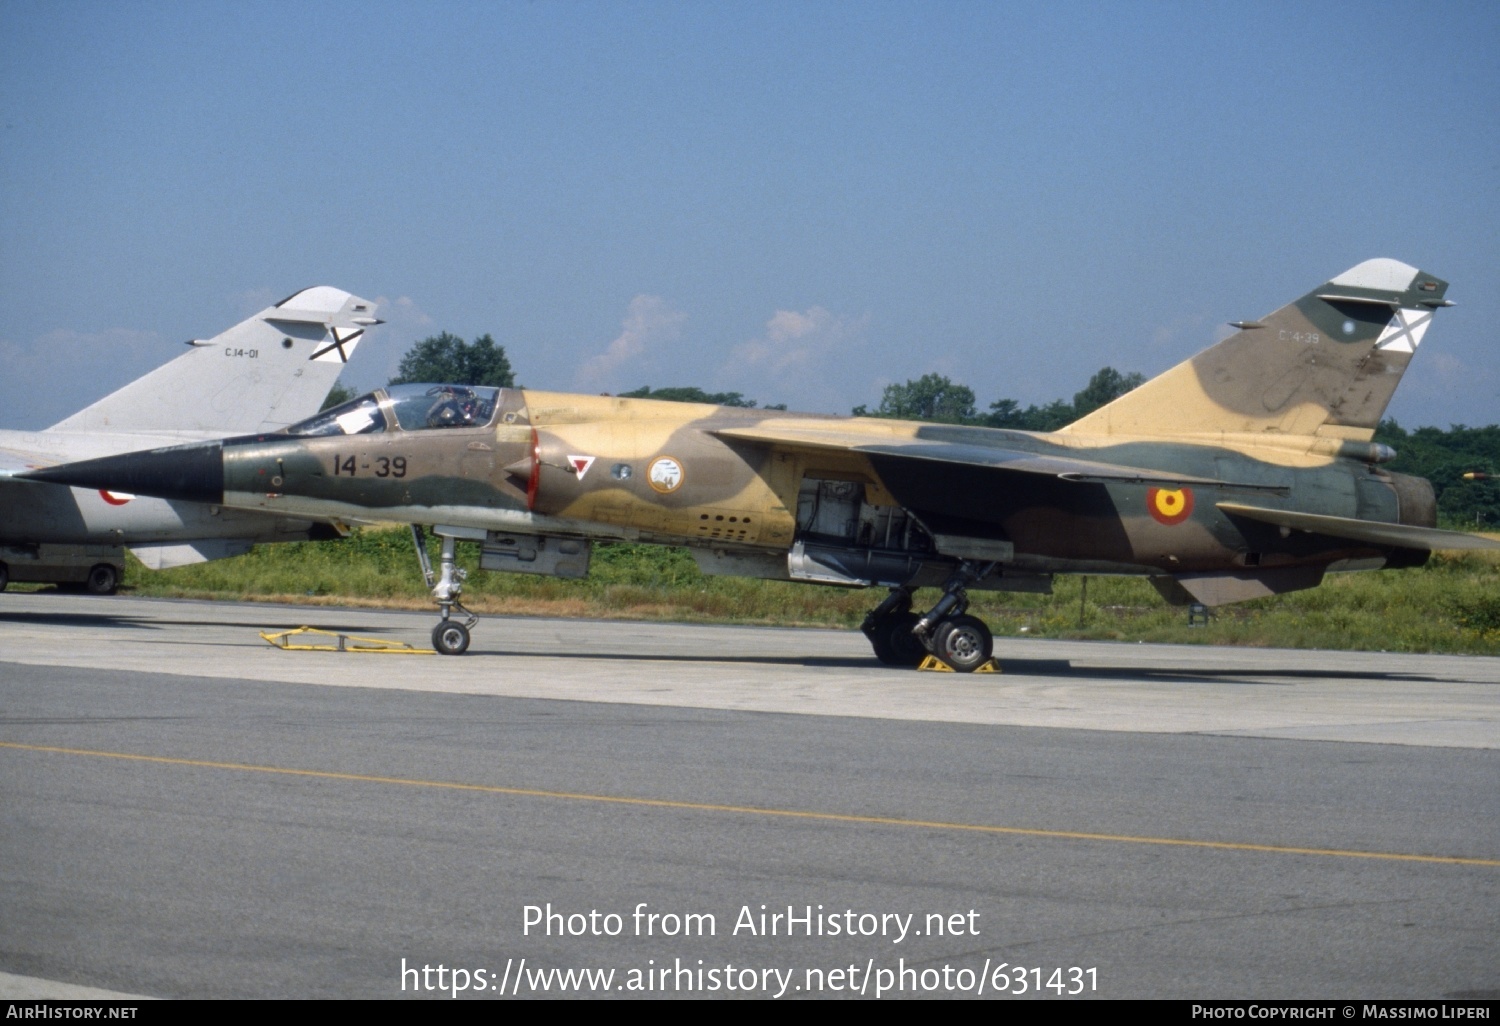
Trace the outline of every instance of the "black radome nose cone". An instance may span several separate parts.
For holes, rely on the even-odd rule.
[[[29,471],[15,476],[21,478],[90,489],[100,489],[158,498],[205,503],[220,503],[223,495],[223,464],[221,443],[213,442],[129,453]]]

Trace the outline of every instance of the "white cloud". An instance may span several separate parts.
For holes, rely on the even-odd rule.
[[[763,368],[775,379],[803,372],[813,362],[861,334],[866,320],[853,321],[837,317],[824,308],[815,306],[802,313],[780,309],[768,320],[764,334],[737,347],[734,352],[735,361]]]
[[[643,294],[632,298],[623,321],[621,333],[609,343],[604,352],[589,358],[578,371],[579,386],[586,388],[617,387],[623,369],[641,362],[649,347],[673,342],[679,338],[687,319],[687,313],[675,309],[661,297]]]
[[[392,299],[382,295],[372,301],[377,305],[377,315],[389,323],[424,329],[434,322],[409,296],[402,296]]]
[[[868,315],[856,318],[840,317],[817,305],[803,312],[779,310],[767,321],[764,333],[734,348],[731,360],[720,370],[721,379],[738,382],[735,387],[751,393],[756,387],[749,379],[760,378],[764,401],[786,401],[798,408],[815,408],[827,405],[836,367],[848,367],[850,351],[864,346]],[[836,389],[842,403],[844,389]]]

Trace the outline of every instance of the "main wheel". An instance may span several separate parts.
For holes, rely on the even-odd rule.
[[[986,624],[977,618],[969,615],[960,615],[949,619],[938,625],[933,636],[933,654],[958,672],[972,672],[990,661],[993,649],[993,637]]]
[[[879,620],[866,632],[877,659],[885,665],[896,666],[917,666],[927,653],[921,641],[911,632],[920,618],[917,614],[907,611],[887,615]]]
[[[892,665],[915,666],[919,665],[928,653],[922,641],[913,633],[913,629],[921,618],[917,613],[908,611],[891,617],[887,632],[890,648],[893,656]]]
[[[7,564],[0,560],[0,591],[4,591],[9,582],[9,572]]]
[[[468,628],[460,623],[449,620],[440,622],[432,631],[432,641],[434,649],[440,654],[453,655],[463,654],[469,646],[470,636]]]
[[[872,623],[864,632],[871,644],[877,660],[886,665],[899,665],[892,650],[888,630],[888,618],[880,618]]]
[[[92,567],[84,585],[86,591],[95,595],[112,595],[116,593],[119,583],[119,572],[113,564],[101,563]]]

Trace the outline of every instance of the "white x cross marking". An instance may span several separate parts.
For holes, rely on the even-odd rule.
[[[1393,318],[1386,327],[1377,341],[1376,348],[1382,350],[1411,353],[1415,351],[1433,315],[1433,311],[1422,312],[1397,308]]]
[[[308,359],[317,360],[327,355],[336,353],[338,359],[342,362],[347,363],[356,341],[363,333],[363,329],[356,330],[347,336],[340,336],[338,327],[333,327],[331,331],[333,343],[314,352]],[[348,350],[344,349],[347,344]]]

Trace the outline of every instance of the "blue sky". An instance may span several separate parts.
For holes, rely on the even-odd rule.
[[[878,402],[883,385],[935,371],[972,386],[981,401],[1070,398],[1101,365],[1153,375],[1222,337],[1224,321],[1259,317],[1368,257],[1395,257],[1450,280],[1456,308],[1441,312],[1389,412],[1406,425],[1500,422],[1500,7],[1476,3],[587,3],[0,2],[0,426],[41,428],[299,287],[329,283],[382,303],[385,318],[344,375],[355,388],[381,384],[412,342],[439,331],[496,337],[528,387],[599,392],[689,384],[827,413]]]

